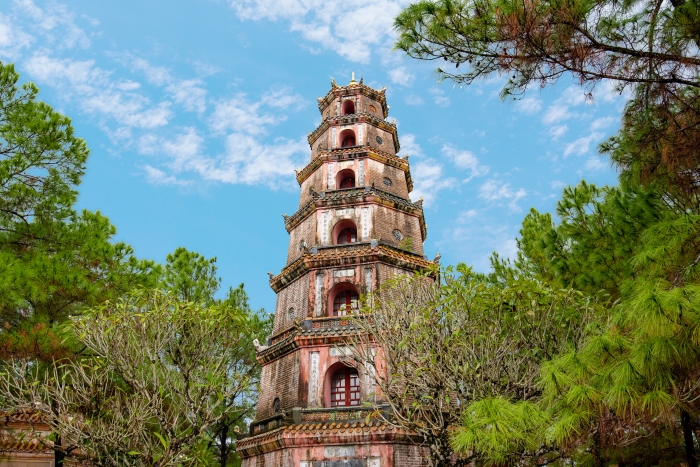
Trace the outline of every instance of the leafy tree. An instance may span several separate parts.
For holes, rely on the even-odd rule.
[[[38,89],[31,82],[18,86],[19,77],[13,66],[0,63],[0,278],[0,357],[5,358],[15,355],[32,356],[48,361],[71,352],[56,335],[53,328],[72,314],[80,313],[80,309],[117,296],[137,285],[154,285],[157,268],[152,262],[136,260],[129,245],[111,242],[116,230],[100,212],[76,213],[73,208],[89,152],[84,141],[76,137],[69,118],[56,112],[47,104],[37,100]]]
[[[202,306],[216,306],[226,309],[237,310],[247,317],[247,332],[241,335],[237,346],[228,348],[229,358],[236,363],[231,365],[231,377],[246,378],[250,383],[229,394],[221,403],[219,409],[222,415],[208,430],[209,436],[209,443],[221,467],[238,465],[239,459],[235,451],[235,434],[245,427],[246,418],[251,415],[257,394],[257,384],[260,374],[260,368],[256,361],[256,354],[253,343],[254,338],[261,339],[271,331],[271,320],[263,310],[255,311],[251,309],[243,283],[236,288],[230,287],[224,299],[217,299],[215,295],[219,289],[222,280],[217,277],[216,257],[208,259],[198,253],[180,247],[166,257],[160,287],[184,302],[192,302]]]
[[[95,307],[72,319],[65,329],[88,350],[92,356],[67,360],[43,376],[39,375],[39,385],[29,376],[26,366],[12,366],[0,379],[4,401],[19,409],[42,407],[48,416],[48,422],[63,441],[61,449],[67,454],[77,455],[90,464],[101,466],[187,466],[211,462],[210,429],[240,408],[227,402],[250,390],[257,380],[248,371],[241,372],[241,348],[250,342],[250,318],[245,310],[223,305],[202,305],[184,301],[166,292],[143,289],[131,293],[124,298]]]
[[[362,332],[354,346],[353,359],[358,366],[367,368],[376,381],[379,407],[388,404],[387,418],[394,423],[420,435],[430,451],[433,466],[470,465],[474,460],[492,462],[498,465],[513,465],[539,457],[556,458],[557,453],[546,448],[541,428],[544,411],[537,405],[541,392],[537,384],[540,365],[571,347],[577,348],[582,340],[584,325],[601,313],[602,307],[596,300],[572,289],[560,289],[524,276],[506,275],[499,282],[474,273],[464,265],[458,265],[456,274],[450,269],[441,272],[439,283],[424,275],[397,278],[384,284],[381,291],[374,297],[374,306],[353,320]],[[455,448],[463,455],[455,457]]]
[[[509,77],[502,93],[503,98],[520,96],[531,85],[543,87],[571,74],[588,92],[587,96],[592,99],[595,86],[603,80],[611,80],[620,92],[625,88],[632,89],[632,97],[625,109],[621,132],[604,144],[603,149],[621,171],[621,182],[660,185],[674,194],[676,204],[697,204],[700,158],[697,148],[700,143],[700,56],[700,3],[696,0],[631,0],[622,2],[611,0],[536,0],[523,2],[515,0],[421,0],[406,7],[394,21],[400,36],[395,46],[412,57],[423,60],[436,60],[456,66],[437,68],[439,78],[466,84],[495,73]]]
[[[697,404],[700,348],[697,337],[700,324],[697,269],[699,222],[698,213],[672,202],[670,197],[648,188],[599,188],[584,183],[565,191],[557,209],[562,221],[554,226],[549,216],[532,211],[524,222],[520,241],[520,265],[528,267],[561,284],[569,284],[591,295],[598,293],[612,296],[608,317],[588,336],[586,345],[575,351],[569,351],[544,366],[542,385],[552,417],[551,440],[570,449],[572,454],[601,466],[604,462],[637,459],[638,465],[654,465],[662,458],[673,459],[684,458],[689,465],[697,465],[693,432],[699,428],[700,408]]]
[[[455,71],[437,70],[440,77],[466,84],[494,73],[510,76],[503,92],[504,96],[521,94],[530,84],[545,85],[555,81],[565,74],[572,74],[582,85],[594,85],[602,79],[614,80],[622,86],[638,84],[660,86],[668,90],[676,90],[688,86],[698,89],[697,73],[700,66],[697,50],[700,41],[700,10],[695,0],[674,0],[670,2],[643,0],[615,1],[563,0],[541,0],[526,2],[511,0],[423,0],[412,4],[403,10],[395,20],[395,26],[400,36],[395,46],[412,57],[424,60],[438,60],[455,65]],[[462,73],[456,68],[463,64],[466,68]]]

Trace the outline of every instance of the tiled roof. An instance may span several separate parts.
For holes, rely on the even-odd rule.
[[[0,411],[0,426],[5,423],[36,423],[45,422],[47,418],[43,412],[35,410],[14,410],[12,411]]]
[[[302,274],[312,268],[319,267],[338,266],[351,264],[355,262],[371,262],[378,261],[396,265],[396,266],[412,270],[426,269],[436,264],[425,259],[420,255],[378,242],[359,242],[350,244],[311,248],[298,259],[285,267],[279,275],[270,278],[270,286],[276,293],[285,285],[291,282]]]
[[[53,449],[47,445],[46,441],[43,441],[35,437],[31,438],[28,436],[0,436],[0,452],[53,452]]]
[[[304,167],[300,170],[296,172],[296,179],[300,185],[323,161],[328,160],[342,159],[345,156],[353,156],[357,157],[366,155],[368,157],[398,168],[404,171],[409,182],[409,191],[412,191],[412,180],[410,174],[410,169],[408,159],[391,154],[374,147],[367,144],[366,145],[341,148],[324,149],[317,155]]]
[[[340,125],[347,121],[348,123],[363,122],[369,123],[393,134],[393,140],[395,152],[399,152],[400,147],[397,130],[396,122],[389,122],[374,115],[369,113],[360,112],[352,115],[330,116],[322,121],[322,123],[313,131],[308,134],[307,138],[311,147],[321,134],[332,125]]]
[[[46,424],[46,416],[42,411],[28,410],[24,411],[19,410],[15,411],[6,411],[0,412],[0,452],[52,452],[50,441],[42,440],[41,437],[36,435],[37,431],[47,433],[50,431],[50,427]],[[26,425],[34,426],[34,431]]]
[[[386,88],[376,90],[361,83],[357,83],[350,86],[339,86],[332,82],[332,87],[326,95],[317,99],[319,110],[322,112],[334,99],[336,94],[347,95],[352,95],[357,93],[357,91],[379,102],[382,106],[384,117],[388,115],[389,108],[386,103],[385,92]]]

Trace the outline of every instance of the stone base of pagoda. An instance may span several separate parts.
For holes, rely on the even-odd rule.
[[[243,458],[241,467],[426,467],[427,449],[418,445],[416,437],[400,429],[384,423],[374,422],[355,422],[305,423],[285,426],[238,441],[237,445],[238,453]]]

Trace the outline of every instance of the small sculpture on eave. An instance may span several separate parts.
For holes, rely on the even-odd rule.
[[[270,346],[261,346],[258,339],[254,339],[253,344],[256,351],[257,352],[261,352],[269,347]]]
[[[274,278],[274,274],[272,272],[268,271],[267,273],[269,277],[270,281],[271,280]]]
[[[440,255],[439,251],[433,260],[434,263],[439,264],[441,257],[441,253]]]

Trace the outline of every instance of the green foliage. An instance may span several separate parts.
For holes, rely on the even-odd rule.
[[[70,343],[62,344],[54,327],[71,315],[79,314],[83,308],[120,295],[138,285],[153,286],[159,269],[153,262],[136,260],[129,246],[121,242],[111,242],[117,230],[98,212],[75,212],[73,208],[77,195],[76,187],[84,173],[88,150],[84,141],[76,137],[69,118],[56,112],[47,104],[36,100],[38,89],[30,82],[18,87],[19,76],[12,66],[0,63],[0,278],[0,358],[31,355],[47,361],[70,353]]]
[[[253,342],[256,338],[262,340],[271,332],[272,316],[266,314],[263,310],[255,311],[251,309],[243,283],[236,288],[230,287],[224,299],[215,298],[222,280],[217,277],[216,258],[208,259],[198,253],[180,247],[167,256],[160,284],[161,289],[176,296],[181,302],[191,302],[200,306],[216,306],[222,309],[234,310],[246,316],[246,333],[239,335],[238,346],[229,348],[230,356],[238,362],[236,370],[238,374],[246,377],[251,383],[242,390],[222,401],[219,410],[224,415],[208,429],[210,453],[219,465],[237,465],[240,460],[231,441],[235,430],[244,430],[246,418],[251,416],[257,394],[257,384],[260,374],[260,368],[256,361],[256,354]]]
[[[581,344],[586,324],[599,319],[605,309],[596,299],[575,290],[556,287],[539,280],[506,270],[498,280],[475,273],[461,263],[455,270],[448,268],[440,272],[441,283],[432,282],[438,271],[407,278],[402,276],[386,282],[374,300],[371,319],[362,313],[354,321],[372,340],[359,342],[356,348],[382,348],[382,360],[376,361],[373,355],[361,354],[355,356],[359,363],[376,367],[377,383],[391,407],[391,420],[422,436],[436,465],[467,465],[475,459],[494,466],[506,460],[512,465],[528,457],[544,438],[541,427],[547,411],[537,405],[541,392],[537,384],[541,364]],[[464,456],[456,459],[452,455],[454,447]]]
[[[215,460],[209,446],[213,443],[212,430],[219,424],[242,409],[228,401],[237,400],[254,390],[257,380],[255,372],[251,372],[245,345],[250,343],[255,324],[245,310],[223,305],[204,305],[182,301],[171,293],[142,289],[130,292],[121,299],[94,307],[62,326],[87,350],[91,357],[73,358],[53,366],[44,377],[32,378],[26,366],[10,366],[0,379],[3,406],[10,404],[17,408],[43,406],[53,430],[58,434],[67,450],[78,448],[96,466],[179,466],[212,464]]]

